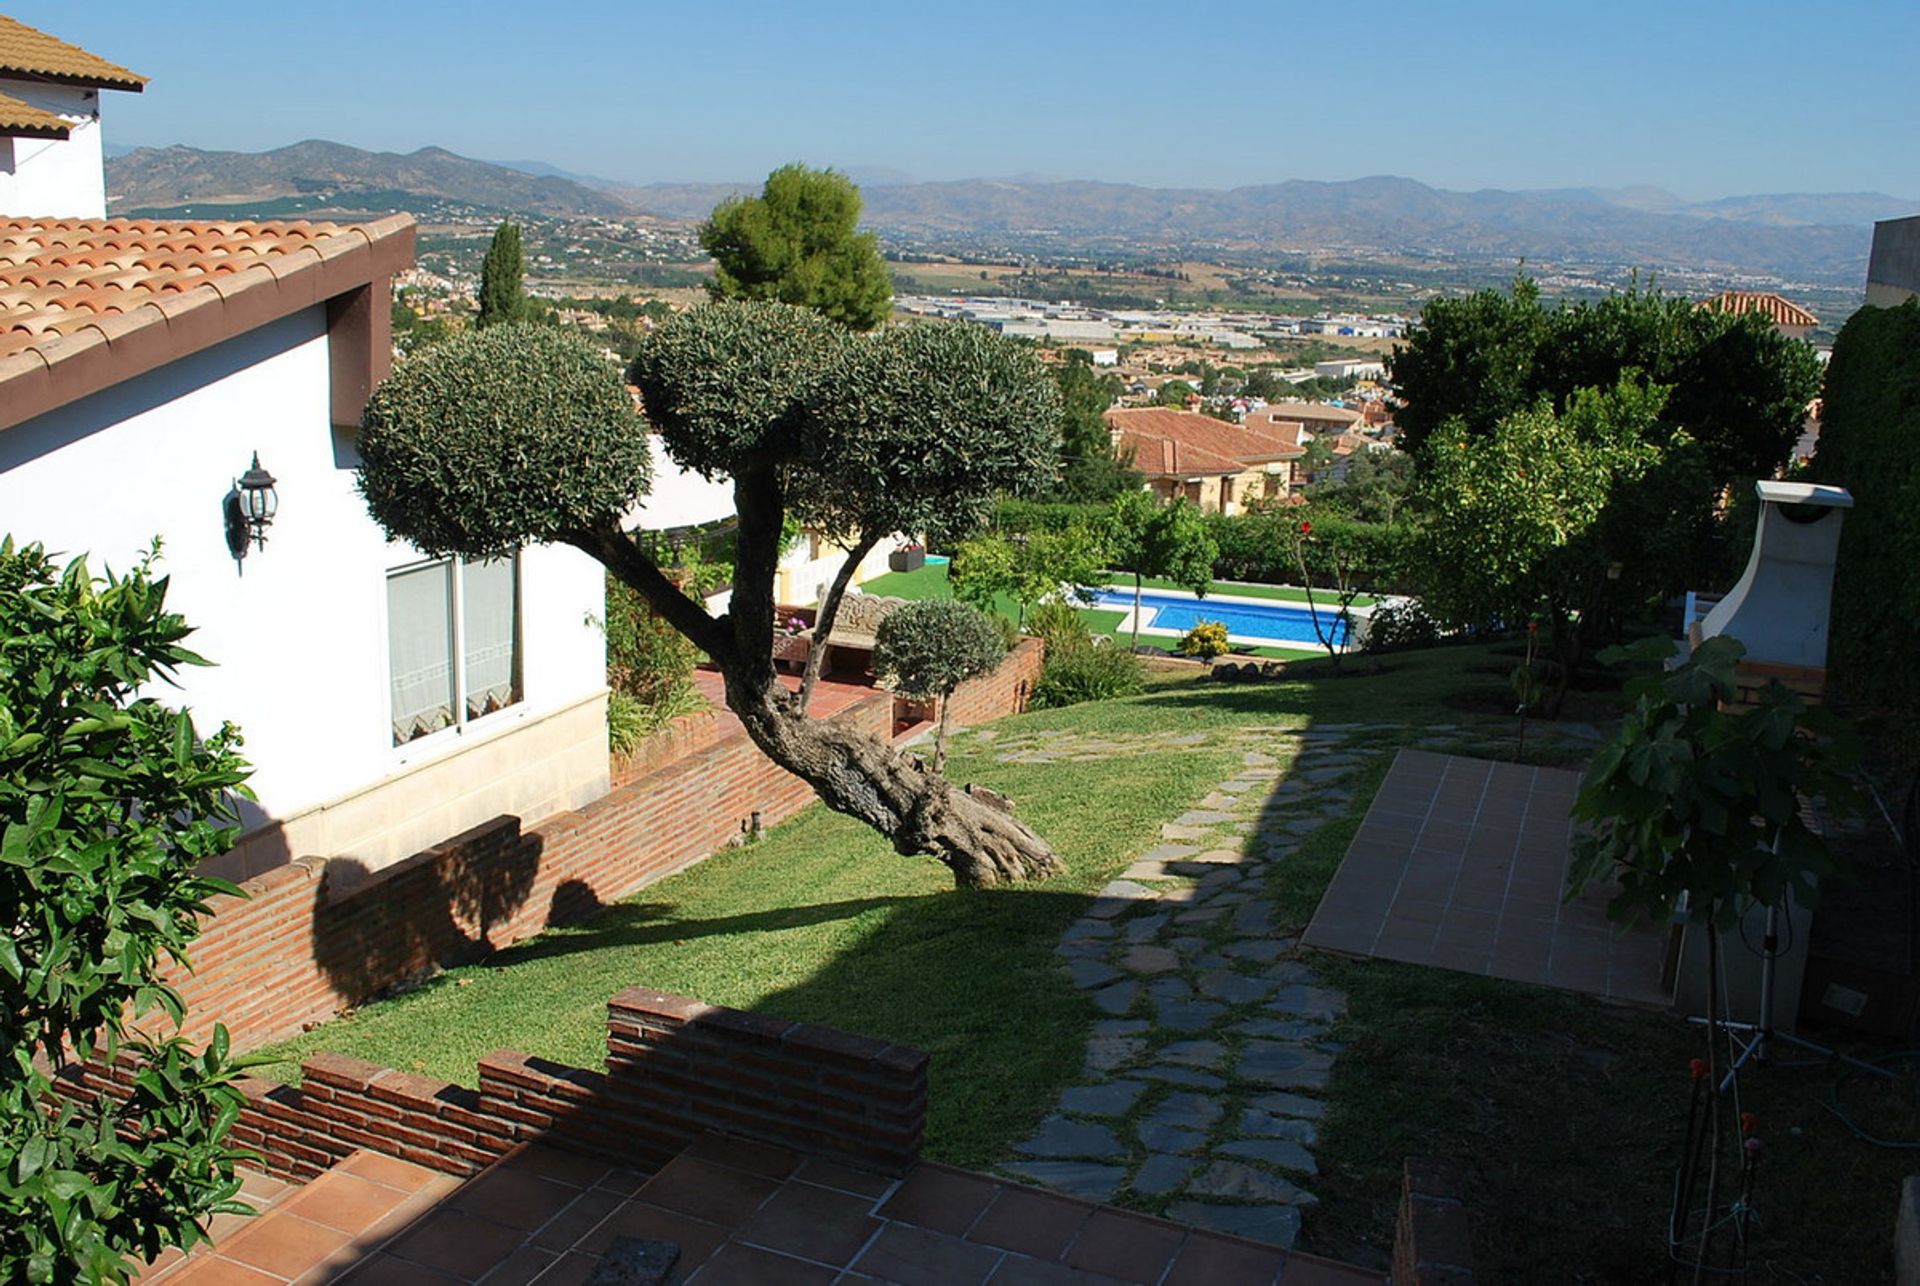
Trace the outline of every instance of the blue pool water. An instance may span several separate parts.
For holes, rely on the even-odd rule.
[[[1173,596],[1147,591],[1141,595],[1142,627],[1155,627],[1185,632],[1201,621],[1217,621],[1225,624],[1231,639],[1237,643],[1322,645],[1307,608],[1278,603],[1268,604],[1230,603]],[[1105,588],[1095,595],[1098,606],[1129,611],[1133,605],[1133,592]],[[1320,626],[1341,643],[1347,642],[1345,623],[1337,621],[1331,611],[1323,607],[1319,611]]]

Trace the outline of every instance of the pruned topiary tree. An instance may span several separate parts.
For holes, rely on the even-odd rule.
[[[684,468],[733,482],[737,517],[734,588],[728,613],[717,618],[681,591],[622,529],[621,518],[648,490],[646,427],[618,380],[585,342],[562,331],[510,326],[458,337],[403,364],[370,400],[362,435],[362,491],[377,522],[429,552],[487,556],[533,542],[569,543],[597,558],[714,661],[724,678],[728,705],[767,756],[808,782],[829,806],[872,825],[903,854],[929,853],[950,867],[960,884],[978,886],[1056,873],[1061,867],[1047,843],[1003,809],[950,784],[882,740],[843,723],[807,717],[818,661],[813,659],[797,695],[777,684],[772,660],[775,573],[789,516],[844,542],[850,551],[821,606],[815,635],[829,634],[854,567],[879,541],[898,531],[958,537],[986,520],[998,496],[1044,485],[1057,457],[1060,407],[1054,383],[1031,351],[975,327],[923,325],[856,335],[792,304],[723,301],[681,313],[649,338],[630,371],[671,457]]]
[[[943,771],[951,695],[962,682],[991,673],[1007,654],[1000,632],[983,612],[969,604],[953,599],[928,599],[908,603],[885,616],[876,632],[872,666],[888,689],[916,700],[940,701],[932,768],[935,773]]]

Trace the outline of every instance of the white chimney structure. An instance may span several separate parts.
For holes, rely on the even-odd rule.
[[[102,90],[142,91],[148,78],[0,14],[0,216],[100,219],[106,214],[101,107]]]
[[[1764,480],[1755,484],[1761,507],[1750,561],[1736,586],[1700,621],[1698,641],[1726,633],[1745,645],[1747,662],[1812,670],[1826,669],[1831,590],[1841,527],[1854,499],[1843,487]]]

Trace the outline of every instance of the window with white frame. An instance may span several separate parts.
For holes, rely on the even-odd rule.
[[[459,727],[522,700],[517,557],[483,561],[441,560],[392,571],[387,579],[392,738],[400,746],[450,727]]]

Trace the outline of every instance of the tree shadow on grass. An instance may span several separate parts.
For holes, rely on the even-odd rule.
[[[629,901],[609,904],[569,927],[552,930],[536,938],[492,954],[481,963],[487,968],[505,968],[540,959],[714,937],[781,931],[853,918],[870,911],[927,899],[878,897],[778,908],[737,915],[706,918],[677,918],[678,903],[654,901]]]

